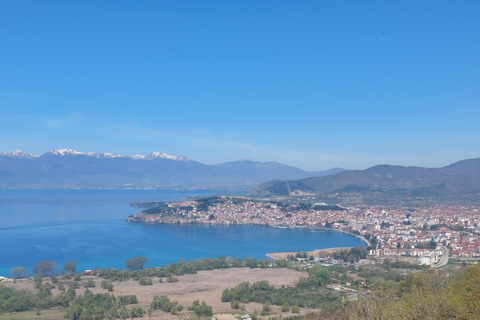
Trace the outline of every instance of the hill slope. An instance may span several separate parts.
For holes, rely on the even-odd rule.
[[[305,178],[300,180],[286,181],[271,181],[259,185],[250,192],[249,196],[263,197],[292,195],[295,191],[300,192],[313,193],[321,195],[336,194],[356,194],[365,197],[380,193],[386,194],[390,197],[425,197],[450,199],[468,196],[476,197],[480,190],[480,158],[475,159],[463,160],[442,168],[429,169],[417,167],[409,167],[385,165],[378,165],[364,170],[346,171],[327,176]]]

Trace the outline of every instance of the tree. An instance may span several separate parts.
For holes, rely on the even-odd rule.
[[[74,261],[70,260],[71,261],[67,261],[63,267],[64,272],[66,273],[71,272],[69,273],[74,273],[76,269],[76,264],[78,264]]]
[[[33,270],[32,270],[34,274],[37,274],[43,277],[54,276],[57,270],[57,265],[55,262],[51,261],[42,261],[35,264]]]
[[[42,278],[39,274],[35,274],[34,277],[34,285],[35,289],[39,289],[42,285]]]
[[[27,277],[28,275],[28,270],[22,266],[17,266],[19,267],[12,267],[10,273],[12,278],[14,279]]]
[[[200,316],[205,316],[209,317],[213,315],[213,311],[211,306],[206,305],[206,303],[204,302],[200,305],[198,300],[195,300],[192,304],[192,308],[191,308],[197,316],[202,317]]]
[[[247,257],[245,260],[245,265],[248,267],[252,268],[256,268],[258,265],[258,261],[256,259],[251,257]]]
[[[385,270],[389,272],[389,270],[390,272],[392,268],[392,264],[390,259],[384,259],[383,264],[383,268],[384,266]]]
[[[126,268],[130,271],[143,269],[143,265],[147,259],[148,258],[142,257],[137,257],[133,258],[126,260]]]

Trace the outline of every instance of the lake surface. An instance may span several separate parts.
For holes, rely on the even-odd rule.
[[[0,190],[0,276],[9,276],[11,267],[24,266],[31,272],[35,263],[45,260],[56,261],[60,270],[66,261],[73,260],[77,262],[77,271],[88,269],[113,267],[119,269],[125,269],[125,260],[137,256],[148,257],[144,267],[162,266],[182,259],[191,260],[209,257],[213,258],[224,255],[239,258],[253,257],[259,259],[265,259],[265,254],[275,252],[312,250],[322,248],[356,246],[364,244],[360,239],[338,232],[302,229],[280,229],[268,227],[240,225],[220,226],[151,224],[129,223],[125,221],[126,217],[143,209],[128,206],[132,202],[155,201],[168,200],[179,201],[191,196],[206,195],[220,192],[213,191],[126,190]]]

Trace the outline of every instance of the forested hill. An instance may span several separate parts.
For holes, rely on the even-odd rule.
[[[378,200],[396,198],[410,199],[415,198],[425,198],[443,200],[472,200],[477,199],[480,192],[480,158],[475,159],[463,160],[442,168],[428,168],[385,165],[378,165],[365,170],[347,171],[327,176],[306,178],[299,180],[277,180],[260,184],[250,192],[248,196],[259,197],[283,196],[308,193],[312,194],[336,196],[347,195],[355,195],[366,198]]]

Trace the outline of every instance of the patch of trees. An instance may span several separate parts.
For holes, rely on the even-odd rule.
[[[28,277],[28,271],[25,267],[21,266],[19,266],[11,268],[10,273],[10,274],[13,279],[24,278]]]
[[[53,261],[40,261],[34,265],[34,267],[32,271],[34,274],[38,274],[42,277],[46,277],[53,276],[56,274],[57,268],[57,264]]]
[[[225,200],[217,196],[213,197],[211,197],[199,199],[196,201],[199,202],[197,206],[196,205],[197,211],[204,211],[204,212],[208,211],[209,207],[221,202],[224,202]]]
[[[137,270],[117,270],[112,268],[100,270],[98,274],[106,279],[114,281],[123,281],[131,279],[138,281],[140,278],[147,277],[152,277],[167,278],[171,276],[178,276],[186,274],[195,274],[199,271],[204,270],[208,270],[243,267],[257,268],[280,267],[285,267],[282,263],[278,264],[268,259],[263,259],[259,260],[249,257],[244,260],[236,258],[223,256],[212,259],[213,258],[206,258],[198,260],[190,260],[186,261],[182,259],[178,262],[170,264],[164,267],[160,267]]]
[[[101,288],[105,289],[109,291],[113,291],[114,290],[113,285],[112,283],[104,280],[104,281],[101,282]]]
[[[84,288],[88,288],[95,287],[96,285],[94,280],[92,279],[88,279],[84,284]]]
[[[317,205],[313,207],[314,210],[323,211],[349,211],[345,208],[341,207],[337,205]]]
[[[142,213],[147,214],[167,214],[173,212],[172,208],[169,207],[168,204],[164,203],[162,203],[157,206],[142,211]]]
[[[423,249],[435,249],[437,245],[437,244],[433,239],[427,242],[423,242],[417,243],[415,245],[416,248]]]
[[[133,258],[126,260],[126,268],[130,271],[135,270],[139,270],[143,269],[143,264],[146,262],[147,258],[143,257],[137,257]]]
[[[381,229],[388,229],[391,225],[390,223],[382,221],[381,225]]]
[[[153,300],[150,305],[150,312],[156,310],[161,310],[165,312],[175,314],[178,312],[183,310],[183,306],[178,304],[178,301],[170,301],[169,297],[164,296],[160,296],[156,295],[157,296],[154,296]]]
[[[0,285],[0,313],[11,312],[17,312],[24,311],[32,309],[35,305],[35,299],[34,294],[28,291],[24,290],[18,290],[13,288],[5,287],[4,285]]]
[[[153,283],[152,278],[148,278],[147,277],[143,278],[140,278],[139,283],[139,285],[147,286],[148,285],[153,285]]]
[[[70,273],[71,274],[75,273],[76,268],[76,264],[78,264],[74,261],[71,260],[67,261],[63,267],[63,271],[66,273]]]
[[[365,259],[367,254],[366,250],[364,246],[360,246],[352,248],[349,250],[345,250],[335,251],[333,255],[335,259],[340,260],[342,260],[346,262],[350,262],[352,263],[357,262],[361,259]]]
[[[314,266],[308,270],[308,277],[300,277],[298,284],[297,282],[297,287],[302,289],[306,289],[312,287],[319,287],[324,286],[329,283],[330,279],[330,269],[326,267],[318,266]]]
[[[132,207],[143,208],[149,208],[158,207],[166,205],[169,205],[164,201],[160,201],[158,202],[134,202],[130,203],[131,208]]]
[[[229,198],[230,201],[234,204],[238,204],[243,203],[248,201],[251,202],[258,202],[255,200],[242,198],[234,197],[233,198]]]
[[[188,310],[193,311],[194,311],[195,314],[200,317],[203,316],[210,317],[213,315],[213,311],[211,306],[209,306],[204,302],[203,301],[201,305],[198,299],[196,300],[194,300],[192,304],[192,307],[189,307]]]
[[[288,212],[294,212],[304,210],[310,210],[312,206],[310,205],[312,204],[304,203],[300,203],[298,204],[286,206],[287,213]]]
[[[405,277],[397,270],[388,267],[392,265],[388,262],[384,264],[383,268],[375,267],[360,267],[358,270],[358,276],[365,279],[365,285],[368,287],[376,287],[382,284],[387,283],[392,283],[401,281]]]
[[[308,252],[302,251],[300,252],[298,252],[294,255],[287,255],[287,260],[289,261],[306,260],[310,260],[310,261],[314,260],[314,257],[308,255]]]
[[[60,293],[55,296],[52,295],[52,290],[54,287],[50,282],[43,283],[42,279],[38,274],[35,283],[36,293],[25,290],[21,290],[0,285],[0,313],[9,312],[18,312],[36,309],[42,310],[51,308],[56,306],[67,307],[71,301],[75,299],[75,290],[71,287],[66,291]]]
[[[66,311],[65,318],[73,320],[89,320],[112,319],[126,319],[140,317],[144,315],[145,311],[141,308],[126,308],[127,305],[138,303],[136,296],[121,296],[116,298],[115,296],[108,294],[93,294],[90,290],[86,290],[83,296],[80,296],[71,303],[69,309]]]
[[[222,302],[230,302],[237,301],[243,303],[253,302],[283,306],[288,309],[289,306],[293,306],[315,308],[323,308],[327,306],[339,304],[341,295],[322,287],[329,282],[329,273],[327,268],[323,267],[312,267],[309,272],[309,276],[305,278],[300,278],[298,284],[294,287],[288,287],[276,288],[267,281],[261,281],[251,284],[248,282],[244,282],[231,289],[225,289],[222,294]]]

